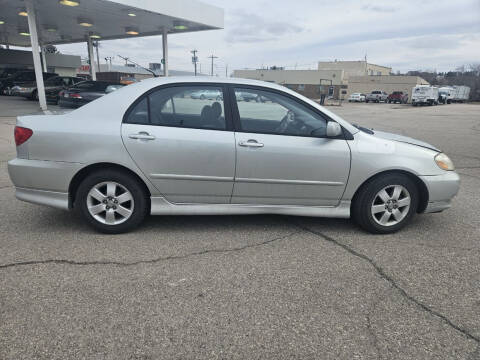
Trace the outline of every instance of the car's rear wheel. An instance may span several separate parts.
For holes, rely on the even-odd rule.
[[[147,214],[148,208],[148,200],[143,187],[136,179],[124,172],[117,170],[111,169],[96,172],[88,176],[83,180],[78,189],[75,203],[75,207],[78,207],[83,216],[89,224],[99,231],[106,233],[115,234],[129,231],[138,226],[143,220]]]
[[[362,228],[372,233],[382,234],[393,233],[404,227],[408,223],[415,213],[418,205],[418,189],[412,180],[404,174],[388,174],[374,179],[364,185],[355,198],[352,207],[352,217]]]

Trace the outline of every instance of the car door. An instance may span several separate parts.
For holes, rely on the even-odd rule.
[[[235,135],[237,154],[236,172],[232,203],[247,204],[284,205],[334,206],[338,204],[343,194],[348,179],[350,167],[350,150],[346,141],[342,138],[331,139],[326,137],[326,126],[328,119],[316,110],[292,96],[279,91],[262,88],[243,88],[239,86],[231,89],[230,99],[236,99],[233,109],[236,131]],[[257,98],[262,100],[255,102],[246,102],[240,94],[246,94],[245,98]]]
[[[235,168],[235,143],[230,116],[230,106],[224,106],[223,86],[211,85],[186,84],[160,88],[145,95],[127,113],[122,126],[122,137],[128,151],[141,170],[170,202],[177,203],[229,203],[232,193]],[[196,94],[204,91],[212,91],[217,95],[211,99],[200,99]]]

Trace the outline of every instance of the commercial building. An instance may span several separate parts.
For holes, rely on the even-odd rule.
[[[402,91],[409,94],[409,99],[411,99],[412,88],[417,85],[428,85],[429,83],[420,77],[414,76],[392,75],[390,67],[382,66],[362,61],[332,61],[332,62],[318,62],[318,70],[286,70],[279,68],[248,70],[234,70],[234,76],[236,77],[260,80],[278,83],[313,99],[318,99],[322,93],[332,98],[345,100],[352,93],[369,93],[374,90],[381,90],[390,94],[394,91]]]
[[[383,75],[390,75],[392,70],[390,67],[387,67],[369,63],[366,61],[336,61],[320,62],[318,64],[318,70],[343,70],[345,80],[348,80],[350,76]]]
[[[241,70],[234,70],[234,77],[244,78],[272,82],[283,85],[309,98],[318,99],[322,93],[326,94],[335,98],[339,97],[342,90],[347,88],[347,84],[344,79],[344,71],[340,69],[336,70],[286,70],[279,68],[273,69]]]
[[[65,76],[75,76],[81,63],[81,56],[67,55],[56,53],[46,53],[42,52],[41,61],[43,70],[47,72],[53,72]],[[0,72],[5,68],[15,68],[19,69],[32,70],[34,67],[32,52],[31,51],[7,49],[0,49]]]
[[[384,91],[389,94],[395,91],[403,91],[404,93],[408,93],[408,99],[411,100],[412,94],[412,88],[418,85],[430,85],[427,81],[420,77],[416,76],[393,75],[379,76],[370,76],[351,76],[348,81],[348,89],[347,96],[352,93],[369,93],[374,90],[379,90]]]

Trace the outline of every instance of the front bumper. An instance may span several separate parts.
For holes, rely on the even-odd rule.
[[[458,193],[460,185],[460,176],[454,171],[445,171],[445,173],[441,175],[427,176],[419,176],[428,188],[429,198],[427,206],[424,212],[429,213],[440,212],[451,207],[452,200]]]

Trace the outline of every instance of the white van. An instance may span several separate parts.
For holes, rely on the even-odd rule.
[[[428,85],[417,85],[412,90],[412,106],[423,105],[437,105],[439,97],[439,90],[437,87],[433,87]]]

